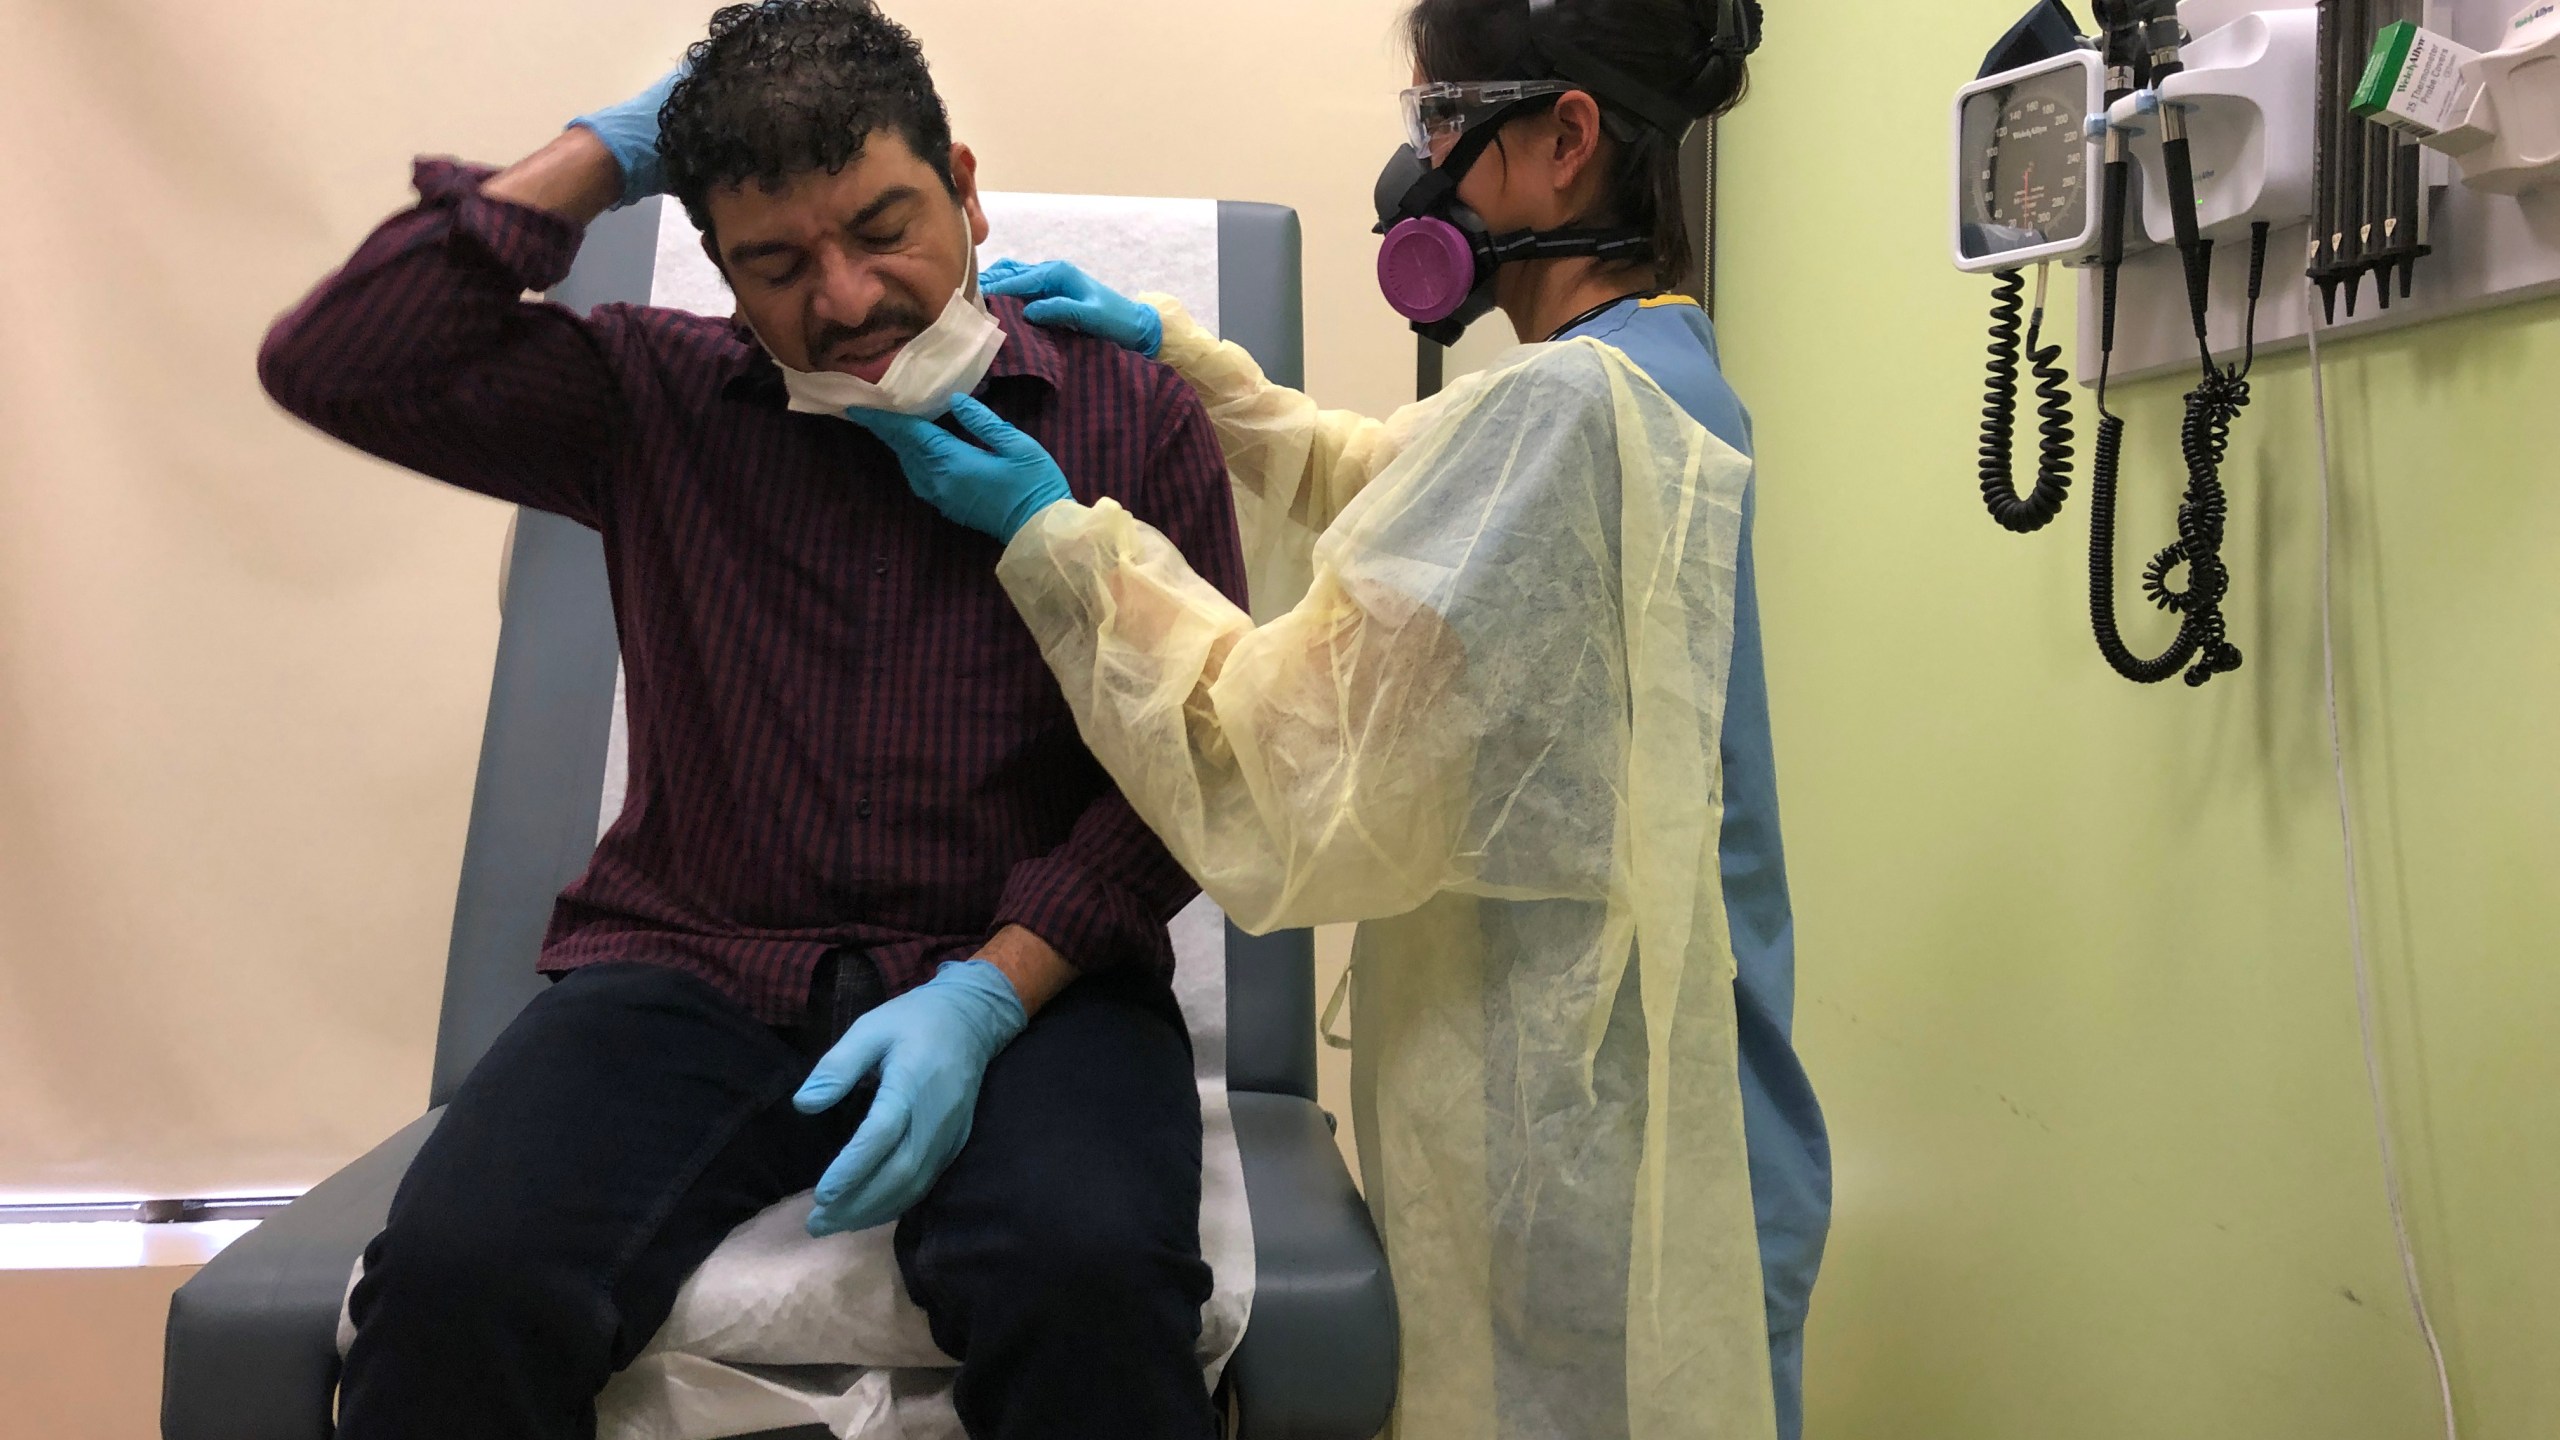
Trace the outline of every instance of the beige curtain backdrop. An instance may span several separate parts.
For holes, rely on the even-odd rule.
[[[0,1195],[196,1195],[300,1188],[369,1146],[420,1109],[497,619],[494,590],[506,509],[363,460],[284,421],[256,389],[253,354],[264,326],[404,199],[408,157],[429,150],[504,162],[544,142],[569,115],[620,98],[655,77],[702,28],[711,6],[670,0],[228,0],[0,0],[0,477]],[[1410,396],[1412,345],[1374,292],[1369,184],[1394,137],[1395,0],[889,0],[925,42],[957,124],[994,188],[1251,198],[1295,205],[1307,221],[1311,387],[1328,402],[1380,411]]]

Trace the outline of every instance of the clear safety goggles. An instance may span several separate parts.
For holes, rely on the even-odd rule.
[[[1483,117],[1523,100],[1560,95],[1573,88],[1558,81],[1493,81],[1485,82],[1443,82],[1411,87],[1400,92],[1406,139],[1419,153],[1430,154],[1436,142],[1449,140]]]

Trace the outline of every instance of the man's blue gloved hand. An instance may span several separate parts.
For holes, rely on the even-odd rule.
[[[949,519],[1007,542],[1031,519],[1052,504],[1073,498],[1068,482],[1053,458],[1035,441],[973,397],[957,397],[949,414],[980,443],[974,445],[927,419],[890,412],[856,408],[845,411],[845,417],[876,435],[896,454],[912,491]]]
[[[1149,358],[1158,356],[1163,336],[1161,317],[1154,307],[1132,301],[1103,285],[1069,262],[1029,264],[1002,258],[981,273],[981,287],[986,295],[1027,299],[1024,318],[1037,325],[1073,330],[1104,339]]]
[[[860,1017],[816,1066],[792,1101],[802,1113],[819,1113],[841,1102],[862,1080],[876,1073],[880,1084],[867,1117],[818,1184],[808,1232],[817,1236],[872,1228],[897,1219],[924,1196],[968,1140],[982,1078],[989,1063],[1028,1024],[1025,1009],[1004,972],[985,960],[944,963],[926,985],[888,1001]]]
[[[621,104],[578,117],[571,125],[588,129],[602,141],[621,167],[625,185],[620,204],[626,206],[665,191],[666,177],[660,149],[660,113],[676,84],[684,77],[685,67],[681,64],[650,87]]]

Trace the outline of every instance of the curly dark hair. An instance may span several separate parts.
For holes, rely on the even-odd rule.
[[[712,230],[706,199],[714,190],[753,182],[776,186],[792,175],[819,169],[834,174],[859,158],[874,131],[893,131],[957,193],[948,159],[952,141],[948,117],[915,37],[867,0],[761,0],[722,8],[712,17],[708,37],[690,48],[686,77],[676,85],[660,114],[660,143],[670,190],[706,237]]]

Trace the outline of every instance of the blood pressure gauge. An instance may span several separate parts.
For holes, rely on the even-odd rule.
[[[2101,149],[2087,134],[2087,118],[2105,112],[2101,58],[2094,51],[2078,51],[1978,80],[1958,93],[1955,110],[1955,264],[1962,271],[2008,270],[2042,260],[2078,261],[2096,250]]]

